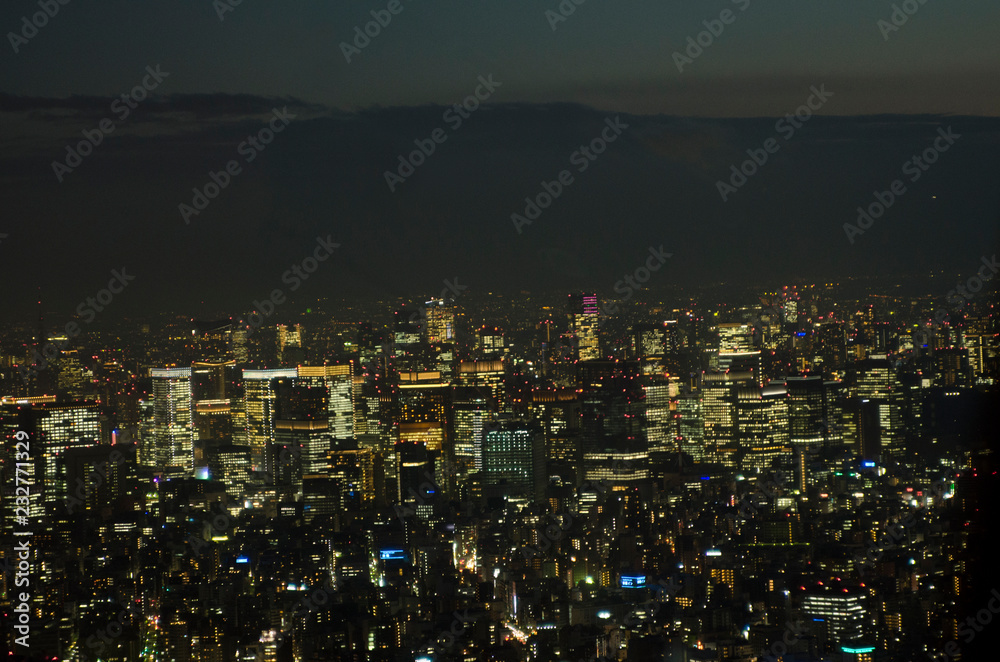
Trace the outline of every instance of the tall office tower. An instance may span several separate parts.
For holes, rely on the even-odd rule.
[[[870,629],[870,618],[867,607],[867,595],[862,589],[841,586],[839,582],[815,585],[807,589],[802,600],[802,609],[805,615],[820,627],[826,643],[836,646],[840,646],[865,639]]]
[[[749,352],[754,350],[753,341],[752,327],[746,323],[724,323],[718,325],[719,346],[718,348],[720,353],[743,352]]]
[[[440,299],[433,299],[425,303],[425,322],[423,330],[423,339],[430,344],[453,343],[455,328],[455,312],[450,302]]]
[[[316,475],[328,475],[328,454],[331,448],[331,439],[328,428],[328,421],[324,418],[311,419],[307,418],[279,418],[275,420],[273,453],[276,470],[286,470],[283,476],[296,486],[301,487],[301,481],[305,476]]]
[[[67,396],[71,399],[83,398],[85,394],[94,390],[92,385],[93,373],[81,363],[79,351],[75,349],[66,349],[59,355],[57,375],[57,391],[62,396]]]
[[[38,494],[46,504],[65,498],[67,489],[64,461],[66,453],[71,449],[91,447],[101,443],[101,413],[97,403],[89,402],[59,403],[32,403],[29,410],[31,419],[30,427],[25,430],[32,434],[32,448],[37,448],[32,458],[36,463],[35,483],[38,487],[31,489],[31,496]],[[37,514],[36,503],[31,503],[33,515]]]
[[[293,368],[286,369],[254,370],[243,370],[243,408],[246,420],[245,437],[245,445],[250,447],[253,470],[271,471],[268,446],[275,442],[275,421],[277,417],[276,404],[276,379],[293,379],[297,377],[297,370]]]
[[[448,400],[450,393],[449,384],[443,380],[439,372],[408,372],[399,374],[398,423],[399,440],[424,443],[429,451],[441,452],[447,450],[447,416],[450,408]]]
[[[249,340],[249,332],[247,328],[240,326],[232,329],[229,336],[229,340],[230,354],[237,364],[244,364],[248,362],[249,358],[249,350],[248,346]]]
[[[689,370],[688,362],[684,357],[687,347],[687,338],[678,320],[665,320],[663,328],[663,360],[664,366],[669,374],[683,376],[687,374]]]
[[[816,334],[816,355],[813,362],[828,376],[834,373],[842,372],[847,364],[846,344],[847,338],[845,325],[841,322],[831,318],[821,322]]]
[[[153,409],[153,443],[156,466],[166,473],[189,475],[193,474],[195,437],[193,396],[192,395],[192,368],[164,368],[151,370]]]
[[[598,452],[608,450],[635,452],[648,452],[644,426],[645,412],[645,394],[636,363],[617,361],[592,361],[578,365],[577,380],[580,391],[582,438],[584,452]]]
[[[970,381],[970,370],[969,351],[964,347],[956,347],[936,348],[933,353],[934,385],[949,388],[968,386]]]
[[[310,387],[322,387],[327,393],[327,409],[330,433],[336,439],[349,439],[355,437],[356,409],[357,400],[353,370],[353,361],[339,365],[315,366],[299,366],[297,374],[299,384]]]
[[[794,447],[802,447],[811,450],[824,446],[828,438],[828,430],[833,423],[826,402],[827,391],[822,376],[812,376],[790,377],[786,379],[790,441]]]
[[[526,423],[509,421],[487,430],[483,438],[482,447],[483,464],[481,478],[484,497],[518,497],[539,501],[543,499],[546,480],[544,438],[540,430],[529,427]]]
[[[417,503],[419,515],[421,505],[430,507],[441,498],[435,474],[434,454],[429,451],[424,443],[401,440],[395,444],[394,453],[396,457],[397,475],[397,503]]]
[[[510,408],[508,395],[505,391],[505,384],[506,364],[500,359],[493,360],[463,361],[459,364],[457,378],[457,385],[467,387],[484,387],[488,389],[498,412],[507,412]]]
[[[476,333],[476,347],[477,357],[481,359],[490,359],[501,358],[504,354],[506,350],[506,346],[503,332],[499,327],[491,326],[483,326]]]
[[[759,386],[763,386],[769,376],[765,374],[761,351],[729,352],[719,352],[718,356],[718,363],[720,372],[747,373],[752,373],[752,379]]]
[[[880,453],[888,458],[901,459],[905,456],[904,432],[902,424],[902,389],[889,359],[884,355],[874,354],[857,364],[856,395],[861,398],[863,406],[867,401],[877,412]]]
[[[138,401],[138,416],[139,420],[138,427],[139,445],[137,453],[137,461],[145,467],[156,468],[158,461],[158,456],[155,441],[154,429],[155,425],[155,409],[152,396]]]
[[[584,294],[569,294],[568,317],[570,332],[574,338],[577,354],[577,359],[581,361],[601,359],[598,334],[599,324],[599,312],[596,294]]]
[[[665,347],[665,324],[638,324],[633,327],[632,342],[632,357],[641,361],[659,361],[663,359]]]
[[[645,427],[646,399],[637,363],[631,362],[597,360],[579,363],[577,376],[580,404],[582,466],[577,468],[577,477],[588,480],[609,480],[618,486],[641,479],[635,468],[646,471],[649,460],[649,450]]]
[[[679,452],[691,456],[692,460],[696,462],[706,461],[708,455],[705,447],[705,425],[702,408],[702,399],[698,393],[686,393],[675,399],[675,417],[677,424],[677,441]]]
[[[328,475],[336,481],[339,488],[340,503],[351,510],[361,510],[375,503],[376,494],[375,473],[375,452],[369,448],[339,448],[330,450],[326,459]]]
[[[782,292],[782,304],[784,315],[784,322],[788,324],[795,324],[798,322],[800,310],[800,297],[795,285],[790,287],[786,286]]]
[[[496,420],[496,405],[491,389],[485,386],[457,386],[452,389],[450,422],[457,476],[459,481],[463,481],[482,468],[481,441],[484,427]]]
[[[222,444],[206,449],[206,458],[210,473],[212,479],[221,481],[226,487],[226,491],[230,496],[237,497],[244,494],[246,484],[250,476],[251,460],[250,448],[244,445]]]
[[[233,419],[228,387],[232,369],[236,368],[234,360],[211,362],[197,362],[192,365],[192,393],[194,400],[194,422],[196,437],[200,443],[195,446],[195,466],[204,466],[204,444],[209,443],[231,443],[233,433]]]
[[[736,389],[736,438],[739,449],[737,464],[742,471],[752,474],[763,473],[776,466],[790,466],[792,459],[792,450],[789,444],[789,421],[785,386],[779,383],[766,386],[762,389],[756,386],[741,386]]]
[[[672,399],[677,389],[676,383],[672,383],[668,377],[661,372],[657,372],[645,374],[641,377],[645,400],[646,432],[648,447],[651,452],[677,452],[676,428],[672,403]]]
[[[217,321],[205,321],[191,320],[190,326],[191,334],[190,341],[191,359],[215,362],[222,362],[232,357],[234,324],[231,318]]]
[[[393,355],[398,357],[407,355],[413,351],[420,342],[426,320],[417,309],[403,309],[394,312],[392,332]]]
[[[276,328],[277,356],[279,364],[294,364],[302,362],[305,358],[304,351],[304,345],[303,328],[301,324],[296,324],[288,326],[279,323]]]
[[[736,467],[737,448],[736,444],[735,389],[740,385],[750,385],[756,383],[752,373],[746,372],[728,372],[724,373],[702,373],[700,393],[705,431],[706,457],[708,461],[721,463],[730,467]]]
[[[532,404],[531,419],[541,422],[546,439],[547,453],[547,460],[551,466],[556,464],[574,469],[581,466],[583,457],[580,441],[580,404],[577,392],[574,388],[549,387],[535,389],[532,394]]]

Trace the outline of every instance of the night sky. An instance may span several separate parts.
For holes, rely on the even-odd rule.
[[[15,52],[9,34],[0,48],[0,175],[3,207],[0,250],[6,282],[0,301],[6,314],[31,312],[40,287],[46,311],[63,316],[106,284],[112,269],[125,267],[136,276],[116,310],[138,312],[166,308],[194,316],[240,311],[281,283],[282,272],[311,253],[318,234],[342,245],[300,290],[301,298],[436,293],[448,277],[482,290],[589,288],[610,296],[615,281],[641,264],[652,245],[673,253],[662,284],[907,274],[939,269],[969,276],[997,247],[1000,122],[1000,6],[993,0],[928,1],[886,40],[877,23],[892,16],[893,3],[852,0],[830,3],[748,0],[687,3],[586,1],[554,29],[546,13],[560,3],[402,0],[400,13],[347,62],[341,45],[389,2],[283,3],[246,0],[220,17],[212,2],[85,2],[73,0]],[[907,192],[852,245],[842,227],[898,178]],[[559,198],[519,235],[510,218],[565,169],[575,177]],[[178,209],[233,159],[242,170],[205,210],[185,224]],[[771,138],[779,150],[724,203],[716,184]],[[384,174],[439,128],[447,137],[412,175],[391,191]],[[59,182],[52,166],[105,119],[115,130]],[[285,107],[296,118],[250,163],[238,147]],[[915,182],[902,169],[946,128],[962,136]],[[734,19],[680,73],[673,55],[728,9]],[[615,119],[629,128],[581,173],[570,158]],[[445,113],[491,75],[500,86],[455,129]],[[776,121],[805,103],[816,86],[832,94],[791,136],[776,130]],[[157,67],[168,75],[125,117],[116,101]],[[38,13],[38,3],[13,0],[0,9],[2,32],[22,31],[22,16]]]

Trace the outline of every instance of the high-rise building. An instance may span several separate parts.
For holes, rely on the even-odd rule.
[[[737,464],[742,471],[749,473],[762,473],[776,465],[789,465],[792,459],[792,450],[789,444],[789,423],[785,387],[780,384],[772,384],[761,389],[755,385],[743,385],[736,388],[736,438],[739,449]]]
[[[289,326],[280,323],[277,327],[277,352],[278,362],[282,364],[293,364],[301,361],[304,357],[303,351],[304,347],[303,328],[301,324],[296,324]]]
[[[827,643],[838,646],[865,639],[869,629],[867,607],[867,597],[863,590],[851,587],[841,587],[838,582],[833,584],[821,584],[808,588],[802,600],[802,610],[820,629]]]
[[[686,393],[676,399],[675,403],[677,427],[677,436],[678,450],[682,453],[689,455],[696,462],[702,462],[706,460],[705,435],[705,424],[703,414],[701,397],[695,393]]]
[[[250,370],[243,370],[244,410],[246,419],[245,444],[250,447],[253,466],[255,470],[269,471],[268,446],[275,442],[275,421],[277,417],[276,394],[276,379],[294,379],[297,375],[297,370],[293,368],[286,369]]]
[[[600,351],[598,334],[599,322],[599,314],[597,294],[569,294],[568,320],[570,327],[570,332],[573,336],[576,347],[578,360],[583,361],[600,359],[602,355]]]
[[[793,446],[814,449],[824,446],[830,419],[826,404],[826,391],[823,378],[818,375],[813,376],[789,377],[786,380],[790,442]]]
[[[544,436],[539,431],[523,423],[510,421],[486,430],[482,444],[482,484],[484,497],[521,497],[539,501],[544,497],[545,475]]]
[[[890,361],[886,355],[873,354],[858,363],[856,393],[863,403],[877,410],[880,452],[890,458],[901,459],[905,453],[902,407],[903,390]]]
[[[211,477],[224,483],[228,494],[235,497],[242,495],[250,474],[251,464],[251,454],[249,446],[227,444],[212,446],[206,452],[206,459],[210,472]]]
[[[354,438],[355,432],[356,394],[352,362],[338,365],[314,366],[299,366],[297,373],[298,383],[311,387],[321,387],[326,390],[327,410],[330,432],[333,438],[340,440]]]
[[[446,301],[439,298],[425,302],[425,314],[426,320],[423,331],[424,340],[431,344],[436,344],[453,342],[455,330],[455,316],[453,307]]]
[[[190,475],[194,473],[195,445],[194,408],[192,389],[192,368],[173,368],[151,369],[152,383],[153,415],[152,442],[156,467],[166,472]]]
[[[706,459],[732,467],[736,467],[736,457],[738,449],[736,442],[737,423],[735,411],[736,388],[742,385],[750,385],[757,384],[752,372],[725,372],[723,373],[702,373],[700,392],[705,433]]]
[[[753,351],[753,335],[751,326],[744,323],[724,323],[718,325],[719,345],[719,353],[738,352],[748,352]]]
[[[456,469],[459,479],[463,480],[472,474],[482,469],[481,441],[485,426],[495,420],[497,411],[491,389],[486,386],[460,386],[453,388],[452,394],[451,431]]]

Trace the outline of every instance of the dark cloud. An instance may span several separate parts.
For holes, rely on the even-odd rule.
[[[919,273],[934,264],[959,270],[977,260],[996,239],[998,119],[933,115],[812,118],[725,204],[715,184],[775,132],[776,118],[723,119],[620,115],[630,128],[583,173],[570,163],[570,154],[600,135],[606,119],[618,115],[572,104],[506,104],[482,107],[454,131],[444,119],[445,106],[371,108],[351,114],[292,99],[243,95],[185,95],[160,98],[128,120],[58,185],[51,165],[90,123],[86,114],[99,107],[91,100],[2,99],[4,116],[31,129],[32,139],[9,143],[0,160],[6,222],[5,259],[12,278],[3,296],[9,306],[23,310],[32,304],[36,284],[54,308],[67,310],[99,288],[109,269],[128,265],[136,271],[133,300],[121,299],[121,310],[157,305],[198,314],[242,310],[280,284],[283,271],[306,255],[318,235],[332,235],[343,249],[294,295],[305,304],[317,297],[428,293],[452,276],[490,290],[593,288],[610,295],[615,282],[640,264],[649,247],[662,244],[676,256],[658,277],[664,285],[738,279],[767,272],[774,278],[823,278],[864,273]],[[849,245],[842,226],[901,174],[902,163],[932,143],[938,127],[950,125],[964,137],[864,235]],[[177,209],[232,159],[240,160],[243,172],[188,226]],[[575,180],[540,218],[518,235],[510,217],[568,168]],[[298,116],[251,164],[242,161],[237,145],[266,125],[273,107],[285,105]],[[448,139],[392,194],[383,174],[440,127]],[[84,114],[56,122],[36,116],[55,109]]]

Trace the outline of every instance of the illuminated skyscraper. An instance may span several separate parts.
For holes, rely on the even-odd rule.
[[[279,324],[277,327],[277,355],[279,363],[294,363],[304,358],[302,352],[304,346],[303,341],[303,329],[301,324],[297,324],[290,326]]]
[[[153,443],[156,466],[170,473],[194,474],[194,446],[195,436],[192,387],[192,368],[187,368],[174,368],[152,369],[153,423]]]
[[[779,383],[762,388],[752,385],[743,385],[736,388],[736,438],[739,449],[738,466],[742,471],[750,473],[760,473],[772,467],[776,462],[782,465],[791,463],[792,457],[791,448],[789,444],[789,426],[785,387]]]
[[[873,355],[858,363],[858,372],[856,392],[861,402],[877,409],[880,452],[888,457],[898,459],[902,458],[905,454],[902,412],[902,389],[889,359],[884,355]]]
[[[578,359],[582,361],[601,359],[598,336],[599,318],[599,313],[596,294],[584,294],[569,294],[569,302],[568,317],[571,333],[575,339]]]
[[[425,311],[426,322],[423,330],[424,338],[428,343],[435,344],[452,342],[454,338],[455,315],[453,307],[443,299],[434,299],[425,303]]]
[[[463,480],[482,468],[481,441],[484,427],[496,418],[495,402],[491,390],[484,386],[461,386],[453,389],[451,423],[453,439],[454,456],[459,479]]]
[[[327,408],[330,434],[333,438],[341,440],[353,438],[355,434],[355,383],[353,375],[353,362],[344,364],[321,366],[299,366],[297,373],[299,384],[311,387],[321,387],[326,390]]]
[[[253,466],[257,470],[269,470],[268,445],[275,442],[276,398],[276,379],[291,379],[297,376],[297,369],[274,369],[270,370],[243,370],[244,390],[244,410],[246,419],[245,444],[250,447]]]
[[[841,645],[864,639],[869,629],[869,618],[867,614],[867,596],[862,590],[851,588],[844,588],[834,585],[818,585],[808,589],[802,600],[802,610],[821,630],[828,644]]]
[[[753,374],[749,372],[727,372],[723,373],[702,373],[700,393],[702,404],[702,411],[705,429],[706,459],[732,467],[736,466],[737,447],[736,442],[737,422],[735,410],[736,388],[741,385],[752,385],[756,383]]]
[[[691,456],[694,461],[699,462],[705,461],[706,457],[705,442],[705,426],[702,408],[702,400],[697,393],[688,393],[676,399],[676,412],[678,441],[679,451]]]
[[[803,377],[789,377],[785,380],[787,389],[788,413],[790,441],[793,446],[814,449],[824,445],[829,418],[826,405],[826,390],[821,376],[805,376]]]
[[[718,325],[719,343],[719,352],[748,352],[753,350],[752,327],[744,323],[726,323]]]
[[[482,444],[482,476],[483,494],[487,497],[525,497],[535,501],[543,498],[545,481],[544,436],[538,431],[518,422],[507,422],[486,431]]]

